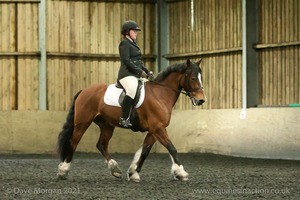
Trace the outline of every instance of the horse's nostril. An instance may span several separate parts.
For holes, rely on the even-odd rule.
[[[198,105],[201,105],[206,101],[202,99],[200,100],[198,100]]]

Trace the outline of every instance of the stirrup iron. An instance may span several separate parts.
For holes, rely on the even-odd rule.
[[[120,125],[126,128],[131,127],[132,127],[132,125],[129,118],[125,119],[124,118],[120,118],[119,125]]]

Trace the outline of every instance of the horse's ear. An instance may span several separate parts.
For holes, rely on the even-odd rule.
[[[202,58],[200,58],[199,61],[196,62],[196,63],[199,67],[202,60]]]
[[[190,59],[187,59],[187,64],[186,62],[188,68],[189,67],[191,66],[191,62]]]

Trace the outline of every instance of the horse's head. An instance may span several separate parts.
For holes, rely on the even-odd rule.
[[[196,63],[192,62],[188,59],[186,63],[185,75],[183,79],[181,81],[181,85],[182,87],[185,91],[187,96],[189,96],[194,106],[199,106],[203,104],[206,100],[206,97],[203,88],[202,75],[202,71],[200,67],[201,59],[197,62]]]

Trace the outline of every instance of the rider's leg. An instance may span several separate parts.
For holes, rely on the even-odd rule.
[[[130,122],[130,116],[132,108],[133,100],[132,98],[126,95],[124,98],[122,105],[122,116],[121,116],[119,124],[125,127],[129,127],[133,125]]]
[[[132,108],[133,101],[135,97],[137,89],[138,83],[138,81],[136,77],[132,76],[128,76],[124,78],[119,80],[125,90],[126,94],[123,101],[122,106],[122,116],[121,116],[119,124],[125,127],[129,127],[133,125],[130,122],[130,116]]]

